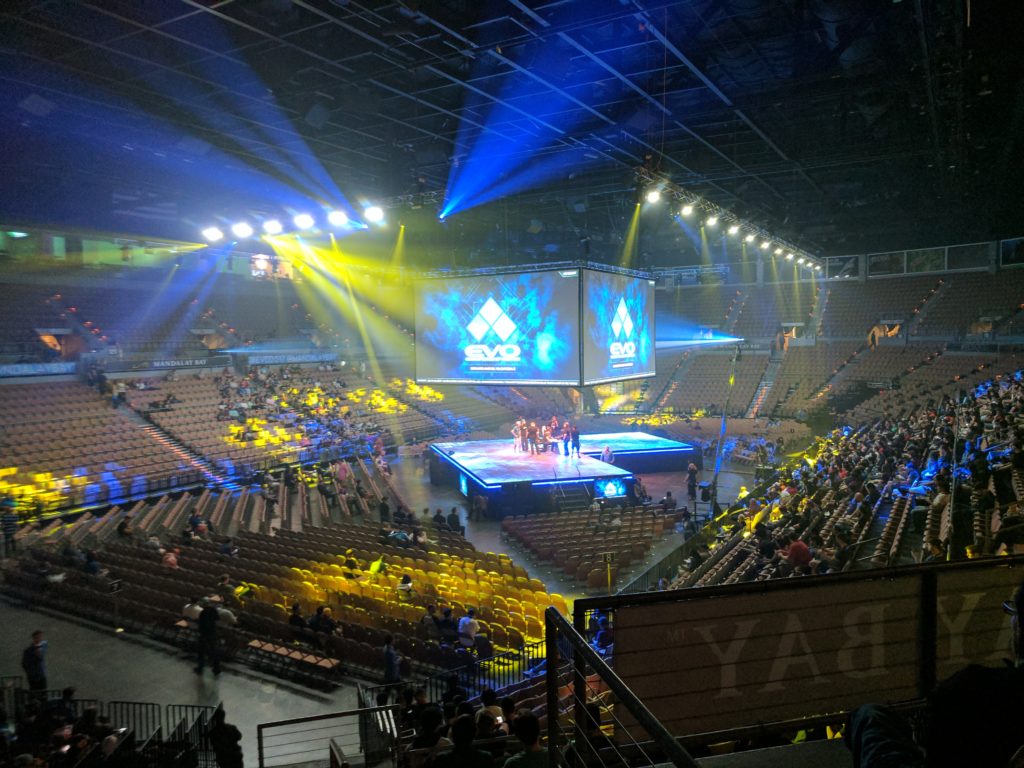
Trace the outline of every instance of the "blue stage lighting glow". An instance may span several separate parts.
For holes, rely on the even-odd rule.
[[[348,224],[349,218],[345,212],[340,210],[332,210],[327,215],[327,219],[330,224],[335,227],[342,227]]]
[[[210,242],[216,242],[220,240],[225,236],[219,228],[211,226],[203,229],[201,233],[204,238],[205,239]]]
[[[384,218],[384,212],[382,208],[372,204],[364,209],[364,216],[368,222],[376,224],[383,222]]]
[[[293,218],[293,222],[297,228],[304,230],[312,229],[315,224],[315,220],[313,216],[307,213],[298,213]]]
[[[232,225],[231,230],[235,237],[242,239],[248,238],[252,236],[254,231],[251,225],[246,222],[239,222]]]
[[[283,230],[283,226],[279,220],[271,219],[264,222],[263,225],[264,232],[269,235],[279,235]]]

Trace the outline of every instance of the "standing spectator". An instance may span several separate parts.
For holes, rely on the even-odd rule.
[[[580,459],[580,434],[578,426],[579,425],[573,424],[570,429],[571,453]]]
[[[194,671],[198,674],[203,674],[206,660],[209,659],[214,675],[220,675],[219,657],[217,645],[217,624],[220,617],[218,609],[207,599],[203,599],[203,608],[199,616],[198,623],[199,637],[197,666]]]
[[[6,498],[2,503],[3,510],[3,514],[0,520],[4,537],[4,547],[5,555],[12,555],[16,553],[16,534],[18,529],[19,521],[14,500],[10,498]]]
[[[508,758],[504,764],[505,768],[548,768],[549,764],[547,753],[540,744],[540,736],[541,732],[539,720],[531,711],[522,710],[515,721],[515,733],[524,746],[524,751]]]
[[[240,743],[241,739],[240,731],[236,726],[226,723],[224,710],[219,706],[210,718],[211,726],[208,733],[209,742],[214,751],[219,768],[243,768],[243,756]]]
[[[697,499],[698,477],[698,469],[695,463],[690,462],[687,469],[687,491],[688,499],[691,505],[695,505]]]
[[[32,633],[32,644],[23,651],[21,664],[26,676],[31,691],[45,691],[47,687],[47,678],[46,655],[48,648],[48,642],[44,640],[42,630],[37,630]]]
[[[381,523],[385,523],[390,522],[391,517],[389,505],[386,498],[381,498],[378,507],[379,514]]]
[[[385,685],[392,685],[396,687],[401,683],[401,672],[400,670],[401,658],[393,646],[393,638],[389,633],[384,640],[384,681]]]

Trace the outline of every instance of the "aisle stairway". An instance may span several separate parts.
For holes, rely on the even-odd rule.
[[[764,373],[745,414],[745,418],[756,418],[758,414],[760,407],[774,384],[776,376],[782,364],[782,360],[781,356],[777,359],[773,356],[766,368]]]
[[[229,490],[236,490],[241,486],[230,477],[218,471],[210,461],[203,456],[191,450],[166,431],[145,419],[135,412],[125,408],[124,413],[146,434],[152,439],[176,455],[184,463],[201,473],[207,485],[220,487]]]

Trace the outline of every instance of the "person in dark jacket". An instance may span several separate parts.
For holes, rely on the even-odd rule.
[[[198,655],[196,673],[202,674],[208,659],[215,675],[220,675],[219,657],[217,645],[217,623],[219,619],[219,611],[208,599],[204,599],[203,608],[199,616],[198,623],[199,638],[198,643]]]

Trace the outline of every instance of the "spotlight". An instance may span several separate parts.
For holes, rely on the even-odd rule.
[[[28,237],[28,233],[19,231],[8,231],[6,234],[13,239],[19,239],[23,238]]]
[[[225,234],[217,227],[212,226],[202,230],[202,235],[208,242],[215,242],[221,240]]]
[[[312,215],[305,213],[301,213],[293,216],[293,222],[295,226],[302,230],[311,229],[315,224],[315,220]]]
[[[646,193],[646,199],[648,203],[657,203],[660,199],[661,195],[660,191],[656,189],[652,189]]]
[[[762,241],[759,247],[763,250],[767,250],[770,246],[770,242],[766,241]]]
[[[789,260],[793,260],[794,258],[794,254],[791,252],[790,252],[786,254],[786,259]]]
[[[689,216],[693,213],[693,206],[690,204],[684,204],[681,209],[681,213],[684,217]]]
[[[706,222],[705,222],[707,226],[712,227],[716,226],[718,222],[718,217],[714,215],[707,217]]]
[[[739,231],[739,226],[734,224],[735,225],[731,225],[728,229],[728,234],[731,235],[736,235]]]
[[[264,232],[269,235],[279,235],[283,230],[283,226],[280,221],[274,219],[264,221],[263,226]]]
[[[367,221],[376,224],[382,222],[384,218],[384,212],[381,207],[375,205],[364,208],[364,215]]]
[[[816,271],[822,271],[822,265],[818,264],[814,267]]]
[[[747,234],[744,239],[746,243],[750,243],[754,242],[755,238],[755,234]]]
[[[778,247],[774,250],[773,254],[777,256],[782,254],[784,250],[780,247]]]
[[[346,225],[349,219],[346,213],[340,210],[331,210],[327,216],[328,222],[335,227],[341,227]]]
[[[805,261],[804,257],[801,257],[797,259],[797,263],[798,265],[802,265],[806,262]]]
[[[232,225],[231,230],[232,232],[237,238],[244,239],[252,236],[253,232],[253,228],[246,222],[239,222]]]

